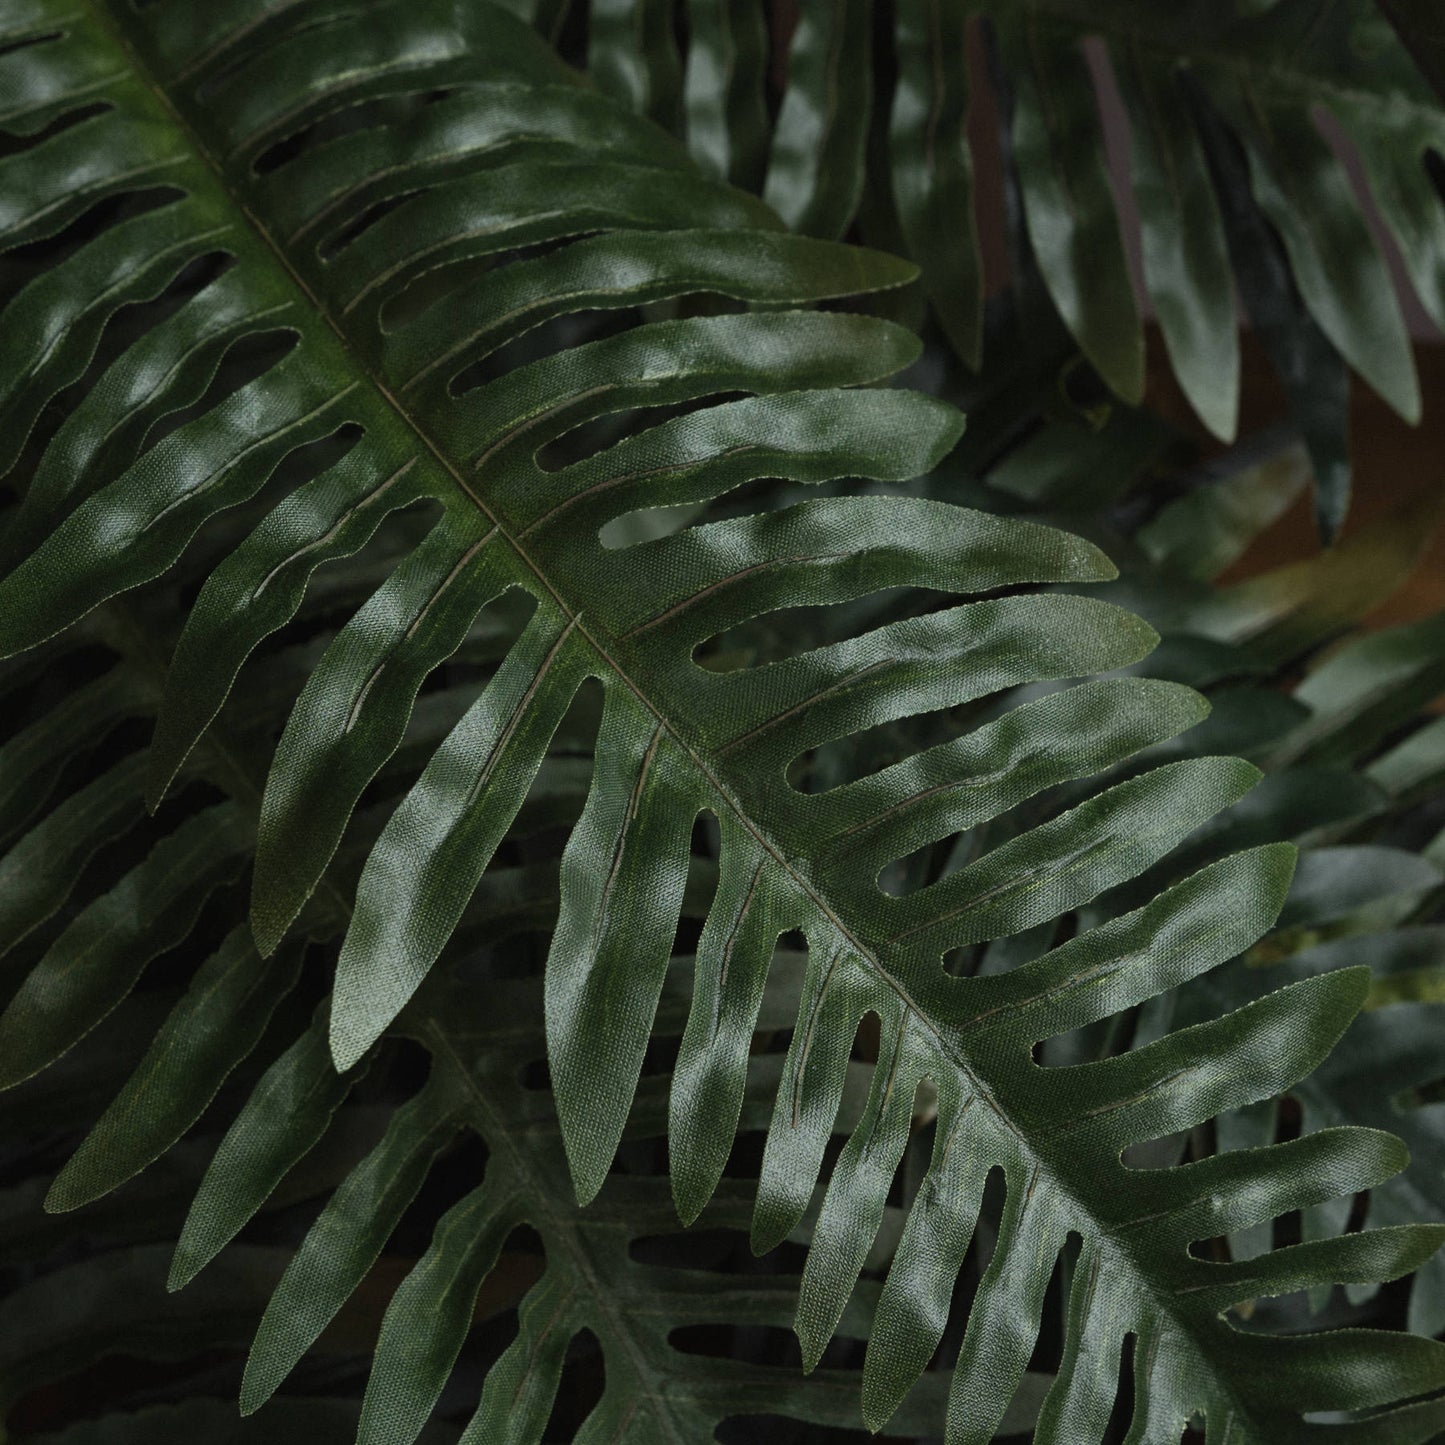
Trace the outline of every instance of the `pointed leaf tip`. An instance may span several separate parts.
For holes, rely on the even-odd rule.
[[[1300,852],[1299,846],[1292,842],[1277,842],[1261,846],[1259,851],[1264,864],[1265,881],[1264,886],[1269,889],[1270,911],[1275,918],[1282,911],[1297,868]]]
[[[51,1214],[68,1213],[95,1201],[110,1191],[104,1187],[87,1189],[83,1182],[77,1185],[75,1165],[77,1156],[73,1156],[52,1181],[42,1205],[44,1212]]]
[[[866,247],[855,247],[853,251],[856,270],[856,284],[863,293],[892,289],[911,284],[919,280],[922,274],[921,267],[913,260],[889,252]]]
[[[338,1074],[343,1074],[356,1065],[376,1038],[368,1037],[366,1031],[356,1026],[350,1019],[350,1010],[333,1009],[328,1036],[331,1059]]]
[[[148,759],[144,797],[144,804],[148,815],[154,816],[166,798],[179,770],[179,763],[169,769],[157,763],[156,755],[152,746]]]
[[[564,1129],[563,1134],[575,1196],[579,1208],[583,1208],[592,1203],[601,1190],[610,1167],[610,1158],[598,1164],[595,1151],[589,1151],[591,1157],[580,1157]]]
[[[861,1412],[866,1429],[873,1435],[878,1434],[886,1425],[896,1410],[896,1403],[886,1399],[879,1400],[880,1391],[877,1383],[865,1374],[862,1392]]]
[[[754,1257],[762,1257],[781,1245],[787,1238],[789,1231],[786,1227],[781,1227],[777,1219],[762,1219],[755,1214],[750,1235],[750,1248]]]
[[[175,1293],[181,1290],[193,1279],[199,1268],[188,1256],[182,1256],[179,1248],[172,1259],[166,1282],[167,1293]]]
[[[46,1194],[42,1206],[44,1213],[57,1214],[68,1212],[79,1203],[68,1198],[68,1192],[63,1183],[66,1170],[62,1169],[61,1173],[53,1180]]]
[[[702,1190],[686,1186],[679,1190],[678,1181],[673,1179],[673,1202],[679,1220],[686,1229],[695,1223],[708,1201],[707,1197],[702,1196]]]
[[[1338,989],[1341,1001],[1352,1005],[1350,1012],[1351,1019],[1362,1008],[1368,995],[1372,979],[1372,974],[1369,966],[1361,964],[1337,970],[1333,975],[1326,975],[1339,979]]]
[[[794,1331],[801,1348],[803,1373],[808,1376],[816,1369],[831,1339],[831,1334],[822,1335],[810,1328],[807,1322],[801,1318],[801,1310],[800,1316],[795,1322]]]
[[[276,917],[264,908],[258,908],[254,900],[250,913],[250,925],[253,941],[257,951],[262,959],[269,958],[279,945],[289,926],[289,922],[278,924]]]

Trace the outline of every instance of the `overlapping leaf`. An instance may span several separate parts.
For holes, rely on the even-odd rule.
[[[458,961],[460,977],[436,978],[400,1027],[431,1053],[430,1079],[374,1127],[356,1098],[363,1069],[339,1077],[329,1064],[325,1011],[264,1070],[221,1139],[200,1139],[204,1173],[170,1261],[170,1288],[187,1287],[178,1310],[165,1308],[156,1245],[48,1273],[0,1314],[0,1339],[15,1355],[8,1376],[17,1392],[74,1370],[121,1339],[133,1353],[163,1358],[236,1346],[259,1320],[242,1387],[241,1409],[282,1431],[311,1414],[312,1439],[400,1440],[457,1438],[429,1418],[475,1324],[516,1302],[520,1332],[493,1363],[463,1439],[536,1439],[553,1414],[569,1360],[587,1360],[586,1336],[599,1344],[607,1387],[584,1425],[591,1433],[625,1421],[634,1438],[664,1439],[756,1414],[846,1427],[858,1418],[858,1368],[838,1366],[803,1378],[792,1362],[746,1363],[726,1353],[730,1333],[783,1333],[799,1283],[788,1271],[738,1274],[728,1257],[747,1252],[748,1188],[731,1180],[704,1219],[720,1258],[708,1265],[687,1251],[663,1175],[616,1176],[593,1209],[576,1213],[550,1093],[526,1083],[545,1062],[540,980],[498,977],[497,966],[537,924],[530,899],[497,869],[475,914],[490,950]],[[208,1048],[216,1039],[244,1054],[249,1001],[224,984],[242,958],[223,955],[198,973],[117,1097],[50,1188],[49,1207],[66,1210],[96,1199],[169,1144],[165,1120],[132,1107],[144,1093],[165,1091],[170,1108],[181,1112],[208,1089]],[[318,1342],[333,1354],[354,1347],[357,1325],[335,1328],[442,1156],[467,1134],[485,1143],[488,1162],[454,1207],[428,1225],[431,1245],[406,1273],[384,1317],[362,1416],[328,1416],[301,1397],[270,1397]],[[762,1130],[806,960],[792,954],[773,970],[754,1048],[759,1073],[743,1113],[743,1128]],[[294,1254],[232,1244],[257,1214],[301,1199],[323,1205]],[[667,1130],[666,1076],[650,1080],[628,1131],[635,1151]],[[661,1036],[677,1038],[687,1018],[690,970],[679,960],[657,1019]],[[943,1412],[948,1378],[935,1372],[899,1423],[920,1434]],[[132,1196],[112,1204],[142,1240],[164,1239],[175,1198],[158,1219]],[[1030,1375],[1006,1417],[1009,1432],[1031,1427],[1048,1380]],[[864,1340],[879,1287],[863,1285],[841,1326],[847,1335]],[[868,1089],[865,1066],[852,1067],[839,1129],[857,1117]],[[78,1292],[92,1299],[90,1332],[67,1331],[66,1301]],[[716,1340],[711,1357],[676,1341],[700,1329]],[[513,1241],[523,1224],[537,1231],[542,1257]],[[884,1256],[901,1223],[892,1210],[878,1252]],[[79,1440],[90,1430],[132,1428],[104,1419],[74,1429]],[[178,1421],[205,1417],[199,1400],[176,1411]],[[170,1415],[140,1416],[165,1437]],[[335,1139],[348,1131],[370,1142],[358,1162],[356,1142]],[[253,967],[243,972],[255,988],[266,983]]]
[[[879,1019],[880,1057],[818,1212],[795,1325],[810,1369],[853,1307],[924,1081],[937,1091],[935,1146],[877,1302],[862,1392],[869,1424],[917,1407],[991,1171],[1007,1197],[997,1243],[970,1310],[948,1404],[950,1440],[989,1439],[1023,1381],[1054,1263],[1077,1237],[1063,1361],[1039,1414],[1038,1439],[1098,1438],[1114,1403],[1122,1349],[1135,1352],[1134,1437],[1170,1436],[1197,1412],[1222,1439],[1315,1440],[1306,1412],[1397,1405],[1445,1379],[1439,1351],[1399,1335],[1245,1339],[1222,1314],[1234,1301],[1336,1281],[1373,1282],[1413,1269],[1439,1242],[1431,1229],[1376,1231],[1222,1267],[1191,1256],[1190,1242],[1380,1182],[1403,1162],[1393,1140],[1357,1130],[1141,1176],[1120,1153],[1289,1087],[1322,1058],[1360,1004],[1362,976],[1336,972],[1127,1054],[1051,1074],[1033,1062],[1035,1044],[1140,1004],[1248,948],[1274,919],[1290,872],[1287,849],[1236,853],[1011,972],[958,978],[941,966],[951,951],[1024,933],[1130,884],[1252,787],[1256,770],[1228,757],[1187,757],[1131,776],[971,857],[966,837],[1031,796],[1115,767],[1199,721],[1204,707],[1187,688],[1127,676],[1048,693],[887,765],[806,794],[788,782],[789,764],[885,724],[1139,661],[1155,638],[1111,605],[1032,587],[1107,579],[1103,555],[1068,535],[919,498],[831,494],[748,516],[745,507],[630,548],[605,546],[601,532],[642,508],[695,507],[761,481],[903,480],[933,465],[959,434],[951,409],[905,390],[854,390],[913,359],[911,337],[862,313],[776,309],[899,284],[909,271],[886,257],[790,236],[760,202],[694,173],[658,132],[582,90],[527,29],[490,5],[158,2],[141,11],[29,0],[4,20],[27,79],[16,129],[37,139],[0,163],[4,239],[13,246],[72,233],[76,243],[9,303],[6,432],[18,448],[46,399],[81,376],[108,317],[163,290],[167,273],[219,253],[230,267],[147,330],[77,408],[68,435],[92,460],[25,496],[15,565],[0,585],[0,641],[19,653],[181,562],[197,533],[257,499],[262,518],[205,581],[170,671],[150,779],[159,799],[257,646],[298,611],[311,569],[361,548],[390,509],[429,502],[435,519],[323,652],[285,726],[261,800],[251,922],[267,957],[296,922],[322,936],[345,914],[305,915],[362,799],[403,743],[419,690],[477,628],[524,593],[529,619],[496,635],[498,661],[365,849],[328,1017],[270,1069],[212,1165],[177,1252],[178,1283],[216,1253],[326,1125],[353,1068],[397,1018],[445,950],[588,677],[604,692],[588,798],[561,857],[561,903],[544,985],[548,1056],[567,1161],[582,1201],[598,1195],[622,1137],[667,978],[697,820],[713,818],[720,850],[668,1107],[674,1198],[688,1220],[713,1196],[746,1103],[750,1049],[780,935],[800,930],[807,961],[772,1108],[751,1235],[760,1249],[790,1236],[808,1212],[864,1015]],[[398,1304],[361,1430],[391,1441],[419,1430],[467,1324],[464,1302],[519,1213],[517,1184],[494,1157],[491,1180],[447,1217]],[[878,628],[728,672],[695,659],[719,633],[781,608],[836,606],[898,586],[941,596]],[[561,1363],[547,1320],[583,1328],[605,1291],[575,1306],[549,1270],[481,1407],[535,1440]],[[604,1397],[580,1438],[668,1439],[746,1404],[736,1372],[689,1365],[687,1389],[646,1415],[637,1361],[612,1357]],[[371,1222],[340,1235],[344,1278],[328,1296],[298,1263],[297,1307],[342,1295],[444,1126],[422,1095],[387,1153],[342,1190]],[[32,973],[13,1015],[50,1021],[36,1068],[127,987],[143,959],[130,947],[114,971]],[[189,832],[136,886],[145,927],[169,916],[171,866],[206,868]],[[1349,1440],[1418,1440],[1438,1427],[1438,1406],[1402,1406],[1347,1426]],[[956,836],[955,865],[901,896],[878,886],[888,864]],[[273,343],[238,390],[207,391],[212,360],[237,340]],[[125,1177],[99,1144],[56,1187],[75,1202]],[[587,331],[574,315],[660,302],[674,314]],[[170,1022],[219,1070],[228,1059],[183,1000]],[[609,417],[654,407],[674,413],[607,446]],[[250,949],[237,939],[205,970],[199,987],[224,986]],[[127,894],[80,931],[84,952],[133,906]],[[179,406],[179,425],[152,439],[129,423]],[[141,1165],[186,1121],[179,1109],[133,1158]],[[330,446],[343,454],[297,478],[287,462]],[[101,1128],[133,1141],[127,1091]],[[228,856],[229,826],[207,826],[206,843]],[[175,1067],[167,1045],[142,1070]],[[824,72],[839,51],[814,37]]]
[[[591,1209],[574,1217],[560,1135],[548,1094],[519,1083],[544,1052],[538,984],[492,980],[479,1007],[476,972],[465,986],[435,978],[402,1025],[433,1052],[432,1077],[396,1114],[378,1146],[337,1189],[282,1278],[251,1349],[242,1403],[247,1411],[260,1407],[356,1287],[448,1137],[460,1130],[478,1133],[490,1147],[484,1177],[437,1223],[430,1247],[399,1287],[383,1322],[358,1438],[388,1442],[414,1439],[441,1392],[467,1336],[477,1294],[518,1225],[535,1227],[546,1252],[520,1299],[516,1340],[493,1366],[463,1440],[540,1439],[580,1336],[589,1331],[602,1346],[606,1386],[577,1438],[671,1439],[710,1435],[724,1418],[763,1414],[844,1426],[857,1419],[857,1371],[833,1367],[805,1381],[792,1365],[755,1365],[680,1348],[676,1339],[701,1330],[780,1330],[790,1318],[798,1281],[787,1273],[755,1273],[744,1282],[700,1261],[684,1269],[657,1260],[657,1245],[679,1230],[664,1179],[641,1174],[614,1176]],[[793,957],[777,970],[759,1020],[761,1083],[776,1075],[782,1057],[766,1044],[791,1016],[804,961]],[[748,1191],[733,1180],[710,1205],[704,1220],[711,1239],[745,1242]],[[667,1125],[665,1077],[650,1079],[629,1131],[636,1144],[664,1133]],[[947,1377],[934,1373],[911,1404],[902,1428],[926,1432],[942,1412]],[[659,1031],[675,1039],[687,1018],[687,971],[678,969],[660,1007]],[[877,1284],[862,1288],[843,1325],[847,1334],[866,1337]],[[1045,1383],[1031,1377],[1008,1420],[1011,1431],[1029,1427]],[[766,1091],[757,1086],[745,1108],[745,1126],[756,1130],[766,1123]],[[844,1115],[857,1115],[867,1085],[862,1067],[855,1068]],[[196,1209],[222,1207],[224,1195],[215,1189]]]
[[[1311,842],[1275,930],[1245,956],[1185,990],[1181,1013],[1172,997],[1146,1009],[1135,1037],[1142,1041],[1183,1020],[1199,1020],[1264,996],[1281,985],[1335,969],[1368,966],[1374,974],[1367,1006],[1323,1065],[1289,1091],[1301,1108],[1304,1131],[1346,1123],[1386,1128],[1405,1137],[1412,1158],[1408,1170],[1370,1191],[1359,1217],[1369,1224],[1441,1218],[1445,1155],[1439,1135],[1439,926],[1443,852],[1437,837],[1439,784],[1445,773],[1445,729],[1429,710],[1441,691],[1445,642],[1438,618],[1335,639],[1409,577],[1435,524],[1410,504],[1335,551],[1228,589],[1195,589],[1187,579],[1213,580],[1300,491],[1307,471],[1298,446],[1260,448],[1256,442],[1236,465],[1216,463],[1183,498],[1163,508],[1135,537],[1146,558],[1130,568],[1129,601],[1165,628],[1165,642],[1150,663],[1210,691],[1217,724],[1224,703],[1238,694],[1250,732],[1232,738],[1267,769],[1267,781],[1190,850],[1201,861],[1241,841],[1298,838]],[[1275,1138],[1281,1107],[1272,1101],[1219,1120],[1221,1148],[1256,1147]],[[1410,1288],[1410,1319],[1423,1333],[1438,1334],[1442,1299],[1438,1259],[1420,1269]],[[1306,1237],[1329,1237],[1358,1226],[1348,1201],[1304,1211]],[[1085,1033],[1054,1041],[1043,1054],[1052,1063],[1092,1057],[1109,1036]],[[1228,1245],[1239,1259],[1270,1245],[1272,1229],[1264,1225],[1234,1235]],[[1270,672],[1296,668],[1329,641],[1298,684]],[[1262,707],[1257,699],[1287,700],[1260,685],[1290,689],[1289,708]],[[1352,1286],[1349,1297],[1363,1309],[1373,1290]]]
[[[1136,403],[1144,390],[1144,337],[1123,232],[1137,225],[1141,284],[1181,386],[1206,426],[1226,440],[1235,434],[1240,373],[1235,287],[1281,375],[1318,476],[1320,521],[1333,533],[1349,501],[1345,366],[1355,369],[1406,418],[1417,419],[1421,402],[1400,305],[1346,166],[1350,150],[1362,162],[1372,204],[1397,244],[1413,287],[1436,324],[1444,324],[1445,217],[1427,167],[1445,140],[1440,104],[1372,0],[1325,6],[1310,0],[1224,9],[1205,0],[1166,6],[1006,0],[903,0],[893,8],[890,62],[872,57],[873,7],[820,1],[801,5],[788,50],[785,95],[770,135],[764,192],[793,224],[818,236],[840,236],[858,213],[868,155],[869,100],[882,65],[892,109],[878,118],[901,236],[923,271],[923,286],[958,354],[977,368],[984,343],[984,280],[974,195],[975,158],[968,117],[984,69],[969,29],[986,19],[998,44],[1010,147],[1029,242],[1048,292],[1084,354],[1119,396]],[[641,104],[682,67],[689,96],[685,133],[698,160],[742,180],[757,173],[759,119],[743,98],[763,84],[762,61],[743,41],[730,51],[718,33],[727,4],[688,4],[705,22],[681,63],[652,0],[590,7],[610,17],[588,56],[595,74],[639,77],[618,93]],[[1128,208],[1119,206],[1100,114],[1119,108],[1126,117]],[[1382,5],[1415,36],[1432,32],[1412,6]]]

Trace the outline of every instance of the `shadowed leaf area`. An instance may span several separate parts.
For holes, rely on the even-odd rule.
[[[592,81],[568,64],[566,7],[468,0],[8,0],[0,9],[0,693],[0,1076],[9,1128],[0,1187],[0,1400],[15,1440],[661,1445],[1024,1437],[1046,1445],[1414,1445],[1445,1429],[1445,1345],[1373,1324],[1410,1275],[1412,1324],[1441,1327],[1441,1183],[1399,1141],[1440,1160],[1433,1064],[1441,846],[1421,841],[1445,750],[1422,710],[1445,680],[1439,620],[1323,652],[1418,553],[1423,511],[1287,573],[1221,588],[1213,580],[1305,483],[1297,448],[1143,510],[1125,498],[1156,452],[1133,414],[1094,427],[1096,516],[1059,503],[1057,454],[1080,455],[1079,422],[984,387],[973,436],[903,314],[915,264],[840,238],[859,201],[868,107],[809,108],[867,60],[868,6],[803,7],[764,178],[752,92],[694,85],[700,45],[761,56],[753,7],[689,6],[689,70],[659,90],[669,6],[594,2],[586,34]],[[1020,81],[1013,127],[1036,259],[1087,356],[1116,389],[1127,360],[1060,291],[1099,224],[1097,195],[1033,154],[1083,135],[1045,92],[1067,6],[1016,33],[1045,91]],[[913,51],[955,19],[900,3],[893,142],[907,149]],[[1386,319],[1357,363],[1410,406],[1410,356]],[[1307,301],[1312,252],[1276,216],[1250,159]],[[1109,252],[1084,309],[1121,302]],[[1387,1019],[1391,1066],[1354,1081]],[[1251,22],[1286,45],[1294,2]]]

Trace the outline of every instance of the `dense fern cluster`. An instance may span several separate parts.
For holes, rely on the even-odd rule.
[[[866,235],[919,261],[924,291],[956,352],[976,369],[984,353],[986,276],[976,189],[991,169],[982,135],[969,129],[982,100],[1002,110],[1028,256],[1012,255],[1019,281],[1036,274],[1081,351],[1116,395],[1136,404],[1143,396],[1146,354],[1138,292],[1145,294],[1179,383],[1205,427],[1227,440],[1236,434],[1241,373],[1236,310],[1242,300],[1283,384],[1317,472],[1319,523],[1330,536],[1344,518],[1350,486],[1345,397],[1351,367],[1407,419],[1419,417],[1420,395],[1401,309],[1369,217],[1385,231],[1425,313],[1445,326],[1445,222],[1430,169],[1445,147],[1445,118],[1424,74],[1390,28],[1393,17],[1425,57],[1437,25],[1416,2],[1320,4],[1315,0],[1187,0],[1162,7],[1131,0],[896,0],[802,0],[791,33],[763,0],[593,0],[586,59],[600,86],[683,135],[700,165],[759,189],[793,228],[832,239],[856,220]],[[786,53],[786,87],[774,121],[765,99],[768,45]],[[1120,117],[1110,150],[1101,111]],[[542,5],[520,5],[546,26]]]
[[[1034,357],[966,381],[899,321],[926,292],[954,349],[977,364],[985,331],[969,242],[965,11],[899,0],[887,68],[865,4],[802,6],[776,117],[764,102],[763,8],[690,2],[681,55],[669,5],[593,0],[580,73],[566,8],[460,0],[11,0],[0,12],[0,454],[14,501],[0,522],[0,949],[10,957],[0,1052],[12,1141],[0,1211],[13,1292],[0,1311],[0,1383],[17,1439],[58,1381],[105,1390],[108,1357],[167,1361],[100,1412],[71,1398],[57,1440],[631,1441],[821,1440],[860,1424],[902,1439],[1167,1442],[1427,1442],[1445,1428],[1445,1194],[1439,1055],[1445,730],[1421,711],[1445,686],[1445,633],[1436,619],[1320,652],[1411,569],[1434,516],[1393,516],[1303,565],[1224,587],[1215,580],[1308,482],[1302,448],[1277,445],[1163,504],[1141,485],[1172,441],[1146,414],[1038,406],[1067,337],[1122,395],[1138,394],[1139,329],[1097,150],[1087,145],[1080,26],[1125,25],[1129,97],[1159,121],[1140,154],[1147,280],[1185,388],[1216,431],[1233,430],[1232,296],[1220,197],[1243,136],[1261,212],[1279,226],[1305,308],[1276,335],[1323,334],[1408,413],[1418,406],[1404,327],[1303,108],[1322,92],[1294,60],[1302,13],[1318,11],[1327,96],[1355,94],[1357,138],[1396,185],[1382,204],[1423,294],[1442,253],[1421,167],[1440,115],[1371,10],[1280,3],[1222,26],[1194,6],[1137,35],[1137,7],[983,6],[997,27],[1027,236],[1042,279],[1004,328],[1059,304]],[[872,85],[892,85],[889,202],[868,207],[866,177]],[[1374,91],[1348,89],[1349,43],[1363,34],[1388,58]],[[1332,522],[1344,494],[1304,428]],[[923,268],[839,239],[852,221]],[[1173,62],[1207,32],[1193,92]],[[1187,226],[1187,278],[1156,271]],[[1406,1288],[1411,1335],[1382,1325]],[[1263,100],[1234,96],[1245,54]],[[1280,165],[1301,203],[1269,190]]]

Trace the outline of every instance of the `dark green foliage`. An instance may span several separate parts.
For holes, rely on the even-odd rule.
[[[839,237],[853,220],[899,242],[922,267],[922,285],[957,353],[976,369],[985,357],[985,314],[969,106],[983,74],[983,24],[996,45],[1004,140],[1033,264],[1080,351],[1121,399],[1138,404],[1144,389],[1144,339],[1124,233],[1137,227],[1139,284],[1159,325],[1174,373],[1204,425],[1225,440],[1236,434],[1240,369],[1234,284],[1282,379],[1317,470],[1320,527],[1331,538],[1344,516],[1351,486],[1344,409],[1347,368],[1353,368],[1407,419],[1418,419],[1421,402],[1406,330],[1386,265],[1346,171],[1349,151],[1359,157],[1372,201],[1430,318],[1445,327],[1445,214],[1428,166],[1445,146],[1445,122],[1415,59],[1438,78],[1437,25],[1411,0],[1379,6],[1403,28],[1408,53],[1372,0],[1286,0],[1258,5],[1211,0],[1152,5],[1133,0],[899,0],[889,7],[803,0],[787,51],[786,91],[771,135],[762,192],[792,226],[818,236]],[[590,67],[602,83],[625,70],[637,80],[614,91],[639,106],[682,65],[690,103],[674,123],[704,166],[760,150],[755,108],[727,111],[738,73],[719,60],[718,16],[734,11],[727,1],[594,0]],[[681,61],[657,11],[684,11],[704,22]],[[1110,175],[1101,111],[1122,116],[1122,175]],[[887,167],[870,206],[861,207],[868,164]],[[752,162],[726,172],[746,185],[759,169]],[[875,71],[869,36],[888,39]],[[870,101],[877,138],[869,152]]]
[[[468,1139],[486,1149],[385,1309],[357,1430],[376,1445],[419,1439],[438,1404],[468,1442],[536,1442],[560,1418],[582,1443],[700,1441],[735,1416],[768,1415],[971,1442],[1030,1427],[1039,1441],[1102,1440],[1128,1363],[1128,1441],[1171,1441],[1200,1416],[1212,1442],[1425,1442],[1442,1426],[1445,1346],[1392,1331],[1244,1330],[1230,1308],[1347,1284],[1357,1295],[1421,1268],[1441,1241],[1437,1207],[1413,1214],[1385,1101],[1340,1103],[1348,1062],[1303,1083],[1357,1021],[1372,971],[1294,962],[1245,990],[1252,950],[1280,951],[1341,858],[1317,848],[1292,886],[1296,838],[1383,812],[1433,767],[1430,738],[1323,792],[1317,778],[1382,740],[1440,685],[1438,625],[1326,664],[1291,699],[1216,685],[1295,660],[1364,607],[1343,547],[1325,573],[1212,592],[1206,585],[1271,511],[1200,493],[1153,517],[1114,592],[1156,622],[1076,590],[1117,576],[1093,541],[1005,511],[1058,504],[1048,481],[1078,436],[1047,426],[979,485],[952,406],[885,382],[918,359],[916,338],[868,306],[915,275],[906,261],[785,229],[841,232],[861,195],[866,106],[812,131],[805,87],[860,86],[869,66],[867,6],[808,9],[763,200],[706,174],[658,126],[586,87],[524,19],[485,2],[17,0],[0,15],[13,150],[0,161],[0,240],[9,247],[0,409],[13,489],[0,601],[1,688],[21,701],[0,786],[4,947],[16,949],[0,1069],[42,1120],[100,1118],[48,1187],[47,1207],[105,1221],[94,1256],[24,1284],[11,1311],[11,1399],[110,1348],[117,1328],[160,1356],[229,1347],[261,1316],[240,1393],[253,1412],[299,1367]],[[706,155],[734,181],[758,183],[757,12],[700,6],[692,40],[733,56],[715,94],[673,64],[666,6],[594,5],[589,45],[600,88],[664,123],[710,114]],[[1056,288],[1112,221],[1093,151],[1029,196],[1036,253]],[[1139,1157],[1298,1087],[1313,1109],[1304,1138],[1140,1169]],[[479,1306],[510,1268],[529,1269],[514,1328],[463,1411],[445,1396]],[[1064,51],[1047,48],[1015,122],[1020,161],[1078,137],[1078,116],[1043,103]],[[1118,268],[1070,317],[1094,361],[1127,392],[1132,340],[1094,337],[1090,308],[1119,309]],[[1299,1211],[1326,1222],[1301,1243],[1217,1259],[1190,1249]],[[196,1405],[67,1431],[69,1441],[212,1429]],[[302,1388],[268,1408],[281,1435],[352,1427]],[[715,1346],[793,1323],[802,1360],[734,1358]],[[171,1340],[154,1264],[170,1240],[169,1286],[199,1300],[192,1334]],[[95,1290],[93,1338],[20,1328]],[[690,1269],[676,1234],[695,1221],[729,1242]],[[1344,1231],[1337,1201],[1365,1190],[1384,1230]],[[1056,1272],[1056,1364],[1029,1368]],[[565,1369],[582,1358],[599,1381],[595,1404],[570,1405]],[[1082,222],[1051,256],[1036,229],[1061,208]],[[292,1252],[254,1242],[298,1235],[291,1207],[326,1200]],[[1438,1323],[1438,1275],[1421,1275],[1416,1318]],[[743,1274],[743,1235],[756,1251],[808,1249]],[[58,1161],[27,1141],[17,1167],[28,1181]],[[1413,869],[1415,904],[1439,871],[1404,851]]]

